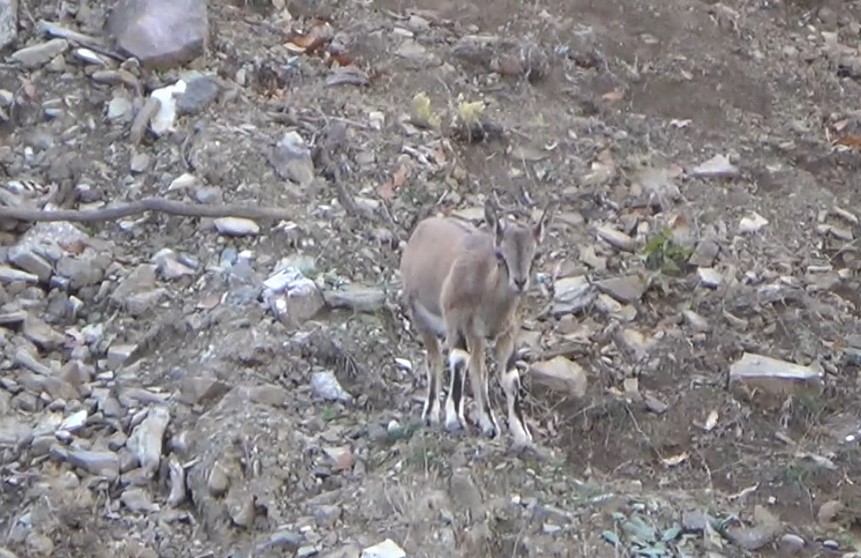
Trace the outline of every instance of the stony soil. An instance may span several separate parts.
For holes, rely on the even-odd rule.
[[[5,205],[59,188],[54,204],[82,208],[155,196],[198,203],[228,202],[282,208],[292,217],[237,236],[236,223],[153,213],[87,224],[3,222],[0,276],[0,556],[359,556],[363,549],[389,538],[412,556],[848,556],[861,551],[861,414],[859,298],[858,205],[861,6],[858,2],[583,0],[551,3],[425,0],[331,1],[282,4],[210,2],[211,42],[206,56],[185,68],[130,72],[132,83],[105,84],[69,50],[37,70],[1,64],[2,114],[0,157]],[[582,397],[538,374],[526,376],[528,411],[543,458],[509,452],[509,438],[454,437],[418,426],[424,387],[423,354],[398,305],[400,247],[419,218],[437,212],[475,216],[493,191],[505,208],[557,206],[526,310],[523,340],[534,363],[562,356],[562,373],[590,379]],[[189,108],[172,133],[136,138],[130,121],[152,89],[172,84],[192,69],[219,86],[216,101]],[[288,320],[274,316],[263,282],[286,263],[317,283],[326,305],[305,321],[295,317],[322,304],[314,290],[290,302]],[[730,381],[730,367],[748,352],[822,371],[822,385],[779,379]],[[92,32],[105,11],[95,3],[75,19],[73,4],[21,2],[21,26],[43,19]],[[313,148],[313,180],[287,181],[275,144],[294,130]],[[316,54],[296,53],[285,45],[327,25],[334,35]],[[53,257],[27,260],[35,242],[47,243]],[[46,40],[24,29],[13,49]],[[490,395],[501,418],[505,396],[496,385]],[[475,123],[467,104],[482,100],[486,107]],[[337,70],[342,61],[362,70]]]

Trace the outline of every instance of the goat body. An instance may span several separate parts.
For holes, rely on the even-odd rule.
[[[531,444],[532,438],[521,411],[520,378],[513,361],[515,339],[519,329],[518,313],[520,301],[527,288],[536,246],[540,243],[549,214],[546,210],[537,224],[529,227],[500,223],[492,205],[486,204],[485,218],[490,230],[479,230],[465,222],[450,218],[430,217],[420,222],[413,232],[402,255],[401,272],[405,304],[427,352],[427,374],[428,390],[422,414],[423,421],[429,425],[438,425],[440,420],[439,395],[442,365],[442,350],[439,338],[443,337],[449,350],[450,383],[445,405],[445,427],[451,431],[461,431],[466,425],[463,409],[463,393],[467,373],[478,408],[479,426],[486,436],[495,437],[500,430],[490,408],[484,354],[486,341],[493,342],[499,377],[507,399],[509,428],[517,445]]]

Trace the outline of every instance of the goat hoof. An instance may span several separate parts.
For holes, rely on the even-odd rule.
[[[452,434],[456,434],[460,435],[465,433],[465,428],[461,420],[457,417],[447,417],[445,424],[445,428],[448,432]]]
[[[489,439],[493,439],[497,437],[498,433],[498,428],[493,425],[487,425],[482,430],[484,436]]]

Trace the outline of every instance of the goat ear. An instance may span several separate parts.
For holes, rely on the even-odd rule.
[[[543,212],[538,222],[533,227],[533,233],[537,243],[542,243],[545,235],[546,230],[553,216],[553,208],[552,203],[548,203],[545,207]]]
[[[504,224],[499,219],[496,212],[496,208],[493,202],[489,199],[485,202],[484,211],[484,215],[485,221],[492,232],[496,243],[499,244],[502,239],[504,231]]]

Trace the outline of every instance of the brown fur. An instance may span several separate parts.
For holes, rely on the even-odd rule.
[[[551,212],[546,209],[539,222],[531,226],[505,224],[497,219],[495,208],[488,202],[485,207],[485,219],[489,230],[479,230],[464,222],[449,218],[431,217],[420,222],[410,238],[401,259],[401,272],[405,303],[427,351],[428,392],[422,416],[427,425],[439,423],[439,388],[442,365],[442,350],[438,337],[444,337],[449,350],[450,385],[446,403],[446,427],[453,431],[466,427],[463,412],[463,387],[468,372],[474,398],[478,404],[480,427],[487,436],[493,437],[499,431],[489,405],[484,357],[485,344],[489,340],[494,342],[495,358],[508,403],[509,426],[519,444],[531,443],[531,438],[520,408],[520,374],[513,365],[514,341],[519,328],[518,308],[523,295],[528,288],[535,251],[542,239]]]

